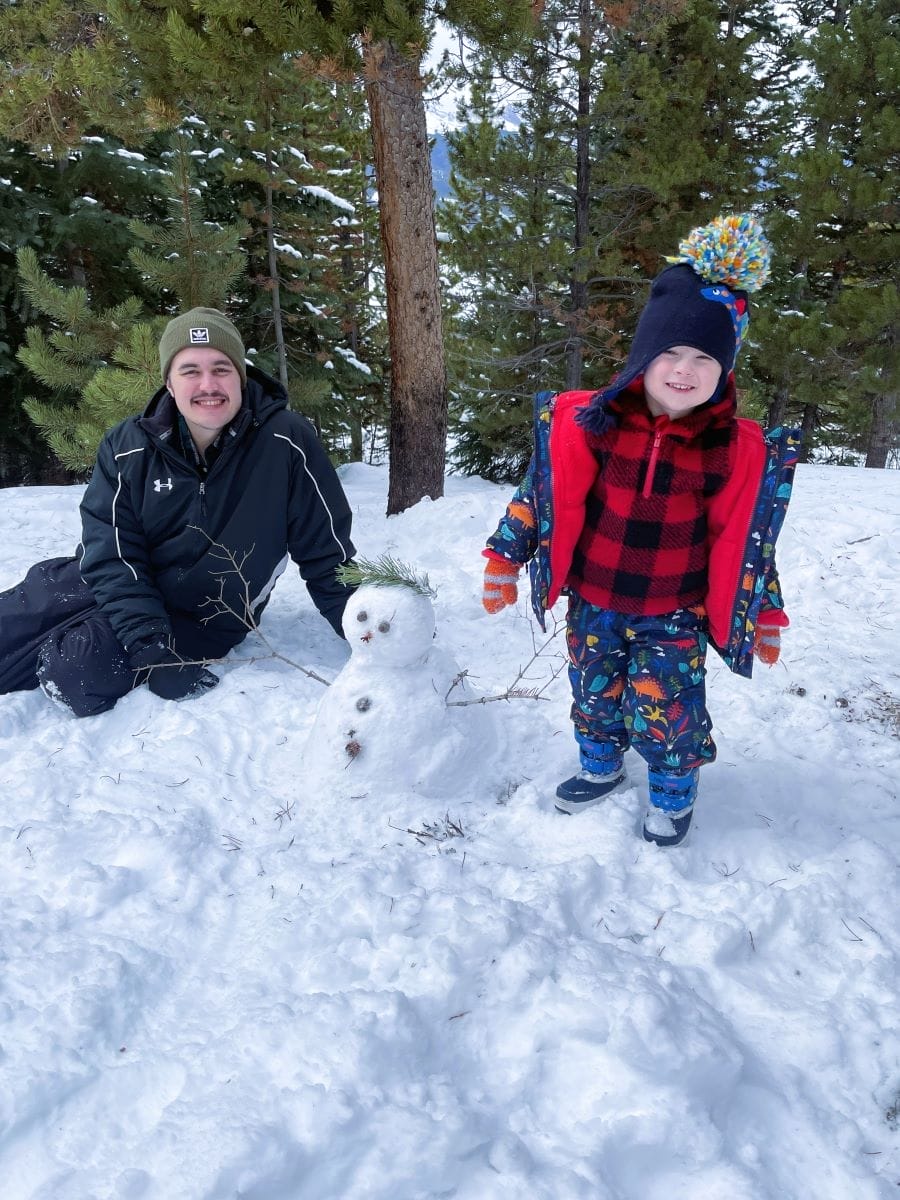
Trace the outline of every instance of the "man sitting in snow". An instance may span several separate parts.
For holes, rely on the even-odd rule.
[[[309,420],[288,410],[285,389],[263,372],[245,365],[244,345],[235,325],[216,309],[196,308],[168,323],[160,342],[161,387],[141,416],[128,418],[105,434],[81,505],[82,537],[77,558],[58,558],[35,564],[21,583],[0,596],[0,693],[39,687],[81,717],[103,712],[144,681],[160,697],[176,701],[200,695],[219,681],[201,662],[225,656],[256,625],[289,555],[298,566],[316,607],[339,635],[345,603],[354,589],[336,581],[336,567],[352,558],[351,513],[338,478]]]

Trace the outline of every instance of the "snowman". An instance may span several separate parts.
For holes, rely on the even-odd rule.
[[[458,796],[466,763],[484,767],[497,750],[496,722],[484,704],[459,705],[452,702],[474,699],[456,662],[435,644],[435,616],[429,586],[407,576],[403,582],[388,584],[363,583],[347,602],[342,626],[352,655],[330,686],[320,704],[302,758],[305,785],[310,794],[385,797],[402,790],[430,796]]]

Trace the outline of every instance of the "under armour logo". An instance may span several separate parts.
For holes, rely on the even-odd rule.
[[[154,480],[154,492],[159,493],[165,490],[171,491],[174,486],[170,476],[165,483],[160,479]]]
[[[205,327],[194,327],[189,329],[189,338],[191,344],[209,344],[209,329]]]

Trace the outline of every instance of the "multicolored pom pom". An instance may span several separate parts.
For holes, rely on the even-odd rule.
[[[736,214],[717,217],[707,225],[695,228],[678,246],[679,255],[666,258],[669,263],[685,263],[709,283],[723,283],[730,288],[751,292],[759,291],[769,277],[771,249],[759,222],[751,214]]]

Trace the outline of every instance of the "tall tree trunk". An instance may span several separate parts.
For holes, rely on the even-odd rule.
[[[767,428],[774,429],[783,425],[787,415],[787,406],[790,394],[786,371],[776,389],[774,397],[768,407],[767,416]]]
[[[814,404],[806,404],[804,408],[801,426],[801,446],[797,461],[808,462],[812,447],[812,435],[817,423],[818,413],[818,406]]]
[[[281,300],[274,226],[274,194],[271,180],[267,179],[264,190],[267,257],[269,273],[272,316],[275,336],[279,380],[284,388],[288,389],[288,374],[286,352],[283,329]],[[270,164],[270,154],[267,150],[267,169]]]
[[[591,170],[590,157],[590,114],[594,0],[579,0],[579,43],[576,145],[575,221],[573,266],[570,286],[571,306],[571,329],[566,358],[566,385],[569,390],[580,389],[583,363],[583,328],[587,306],[587,281],[588,265],[586,260],[589,225]]]
[[[865,467],[882,468],[887,466],[889,455],[898,448],[900,437],[900,409],[897,390],[889,386],[872,397],[872,420],[869,432]],[[896,325],[892,325],[888,331],[886,361],[890,364],[896,361]]]
[[[358,358],[361,346],[360,327],[356,297],[362,284],[364,294],[368,294],[369,282],[368,256],[364,239],[363,256],[363,275],[358,279],[353,258],[350,227],[343,224],[340,228],[339,239],[341,246],[341,274],[344,290],[344,307],[343,322],[353,355]],[[360,404],[358,399],[347,412],[346,417],[350,431],[350,462],[363,461],[363,428],[360,412]],[[367,204],[366,197],[364,193],[359,199],[361,205]],[[350,160],[345,160],[344,166],[348,166]],[[365,240],[365,228],[363,228],[363,237]]]
[[[367,96],[371,119],[375,168],[386,279],[388,333],[391,363],[390,406],[391,413],[388,515],[401,512],[426,496],[437,498],[443,495],[448,401],[442,337],[441,309],[431,167],[419,61],[408,58],[388,40],[366,44],[364,50]]]
[[[787,408],[790,397],[791,379],[790,368],[786,365],[775,392],[775,396],[769,406],[767,416],[767,428],[773,429],[784,425],[787,418]],[[794,274],[794,283],[792,291],[791,307],[800,311],[805,303],[808,285],[809,260],[805,256],[797,265]]]
[[[897,443],[898,433],[897,415],[898,409],[898,395],[894,394],[880,394],[873,397],[872,408],[872,421],[868,437],[866,457],[864,465],[867,468],[886,468],[889,455]]]
[[[360,413],[360,405],[358,399],[356,403],[345,415],[350,429],[350,460],[354,462],[361,461],[363,453],[363,428]],[[350,347],[355,359],[358,359],[360,348],[360,328],[356,313],[348,304],[345,319]],[[353,284],[352,260],[348,248],[342,256],[342,275],[349,294]],[[349,230],[344,229],[341,236],[345,240],[349,240]]]
[[[267,258],[269,271],[271,301],[278,367],[279,380],[286,392],[288,388],[288,371],[286,350],[283,327],[277,252],[275,244],[275,219],[273,178],[275,173],[275,165],[272,153],[272,124],[271,105],[266,101],[265,117],[266,141],[266,180],[264,192]]]

